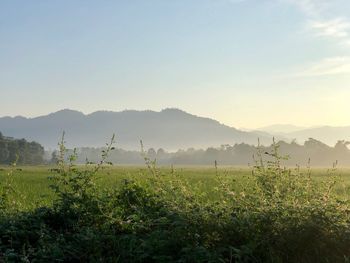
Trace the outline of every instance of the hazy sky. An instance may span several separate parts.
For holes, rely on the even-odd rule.
[[[337,125],[350,125],[350,0],[125,0],[121,1],[71,0],[26,0],[1,0],[0,8],[0,116],[11,115],[37,116],[65,108],[75,109],[88,113],[98,110],[150,109],[155,110],[170,107],[176,107],[195,114],[214,118],[231,126],[253,128],[275,123],[290,123],[309,126],[322,124]]]

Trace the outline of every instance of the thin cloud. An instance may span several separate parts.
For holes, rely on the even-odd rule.
[[[317,37],[325,37],[323,38],[342,40],[337,43],[349,45],[350,41],[350,23],[349,19],[343,17],[335,16],[329,18],[327,11],[330,6],[335,3],[334,1],[316,0],[285,0],[296,6],[304,13],[308,20],[307,24],[307,28]]]
[[[308,77],[325,76],[330,75],[345,74],[349,74],[350,72],[350,57],[334,57],[330,58],[327,58],[320,61],[316,63],[314,63],[310,65],[305,69],[297,75],[301,77]]]
[[[291,4],[295,5],[297,7],[304,13],[309,17],[318,17],[329,5],[329,1],[321,0],[284,0]]]
[[[329,12],[329,8],[336,3],[336,1],[310,0],[284,0],[296,6],[303,12],[306,17],[306,26],[308,30],[313,36],[327,40],[332,41],[338,46],[346,47],[350,47],[350,20],[344,17],[335,15]],[[307,65],[293,77],[317,77],[350,74],[350,57],[341,55],[340,56],[328,57],[314,63]]]
[[[345,38],[349,37],[350,23],[349,21],[344,18],[337,18],[335,19],[323,22],[317,21],[315,21],[310,24],[311,28],[315,30],[316,31],[318,36],[330,37],[339,38]]]

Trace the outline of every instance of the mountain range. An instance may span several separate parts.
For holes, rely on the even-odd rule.
[[[338,140],[350,140],[350,126],[342,127],[335,127],[325,126],[308,128],[290,125],[274,125],[251,131],[244,131],[222,124],[215,120],[190,114],[179,109],[169,108],[159,112],[147,110],[145,111],[127,110],[119,112],[105,111],[98,111],[87,115],[81,112],[67,109],[46,115],[33,118],[18,117],[0,117],[0,130],[4,135],[39,142],[47,149],[56,149],[64,130],[67,147],[99,147],[105,145],[115,132],[118,147],[131,150],[140,149],[140,140],[143,140],[146,147],[161,148],[172,151],[179,149],[217,147],[224,144],[233,144],[238,143],[257,144],[258,138],[262,144],[270,144],[273,137],[289,141],[294,139],[301,144],[310,137],[333,146]]]
[[[265,132],[271,134],[280,138],[285,138],[289,140],[294,140],[301,144],[305,141],[311,138],[321,141],[330,146],[333,146],[340,140],[350,141],[350,126],[334,127],[330,126],[304,127],[297,126],[286,124],[287,125],[281,124],[273,125],[258,129],[258,131]]]
[[[128,149],[140,149],[140,140],[143,140],[146,147],[163,148],[167,150],[171,150],[186,149],[190,147],[199,148],[206,148],[212,146],[216,147],[225,144],[243,143],[256,144],[259,138],[262,144],[269,144],[272,140],[272,136],[263,132],[245,132],[222,124],[215,120],[201,117],[190,114],[178,109],[165,109],[159,112],[147,110],[143,111],[128,110],[119,112],[103,111],[99,111],[86,115],[81,112],[67,109],[43,116],[32,118],[18,117],[4,117],[0,118],[0,130],[4,135],[18,138],[22,138],[39,142],[47,149],[52,149],[56,148],[61,136],[65,132],[65,139],[68,147],[99,147],[106,144],[114,132],[116,135],[117,147]]]

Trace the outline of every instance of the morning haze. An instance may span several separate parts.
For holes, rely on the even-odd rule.
[[[350,263],[350,0],[119,0],[107,1],[85,0],[0,0],[0,262],[44,262],[197,263]]]
[[[284,123],[302,126],[347,126],[349,109],[348,103],[350,78],[350,43],[348,14],[349,2],[345,0],[325,1],[287,0],[259,1],[255,0],[235,1],[229,0],[153,1],[112,1],[101,4],[94,1],[80,2],[65,1],[55,2],[14,0],[0,2],[0,58],[0,83],[3,100],[0,106],[1,115],[35,117],[67,108],[89,113],[102,110],[119,111],[130,109],[159,111],[166,108],[175,107],[196,115],[209,117],[233,127],[252,129],[278,123]]]

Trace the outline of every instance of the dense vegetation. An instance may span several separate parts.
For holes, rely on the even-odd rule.
[[[155,162],[145,154],[148,175],[142,174],[128,179],[116,186],[100,187],[97,178],[106,165],[107,157],[112,150],[112,145],[108,145],[103,153],[101,162],[96,165],[88,164],[84,167],[73,165],[77,157],[74,153],[65,163],[66,149],[62,143],[58,157],[58,166],[51,178],[51,187],[56,197],[51,205],[42,205],[30,211],[18,210],[17,200],[12,200],[13,182],[13,175],[10,170],[1,186],[0,254],[2,261],[9,262],[160,262],[349,262],[350,229],[349,204],[345,198],[338,195],[334,192],[338,179],[336,169],[331,169],[326,179],[321,181],[313,180],[310,170],[286,169],[280,164],[285,158],[278,154],[278,145],[274,144],[270,152],[259,149],[257,153],[251,176],[239,180],[215,168],[215,183],[206,191],[201,191],[203,186],[199,182],[191,183],[171,168],[165,175],[164,170],[158,169]]]
[[[246,165],[252,162],[252,157],[256,152],[256,146],[241,143],[233,145],[223,145],[218,148],[209,148],[205,150],[198,150],[192,149],[184,150],[180,150],[174,153],[167,152],[161,148],[157,150],[150,148],[148,151],[148,156],[153,159],[157,159],[158,164],[168,165],[172,164],[177,165],[213,165],[215,160],[221,165]],[[331,166],[334,160],[338,160],[339,165],[344,166],[350,166],[350,151],[348,147],[349,142],[345,141],[339,141],[333,148],[317,140],[311,138],[302,145],[293,142],[289,143],[282,141],[279,142],[280,148],[280,153],[284,155],[288,154],[290,158],[284,161],[284,164],[294,166],[297,164],[306,165],[310,158],[312,166]],[[129,151],[117,149],[109,155],[109,160],[118,164],[143,164],[144,160],[139,151]],[[97,161],[101,152],[102,148],[88,148],[86,147],[77,149],[79,163],[84,163],[86,159]],[[273,146],[261,146],[262,150],[268,152],[272,150]]]
[[[39,143],[33,142],[28,142],[24,139],[15,139],[3,136],[0,131],[0,164],[10,164],[16,162],[19,164],[30,164],[35,165],[44,163],[44,149]]]

